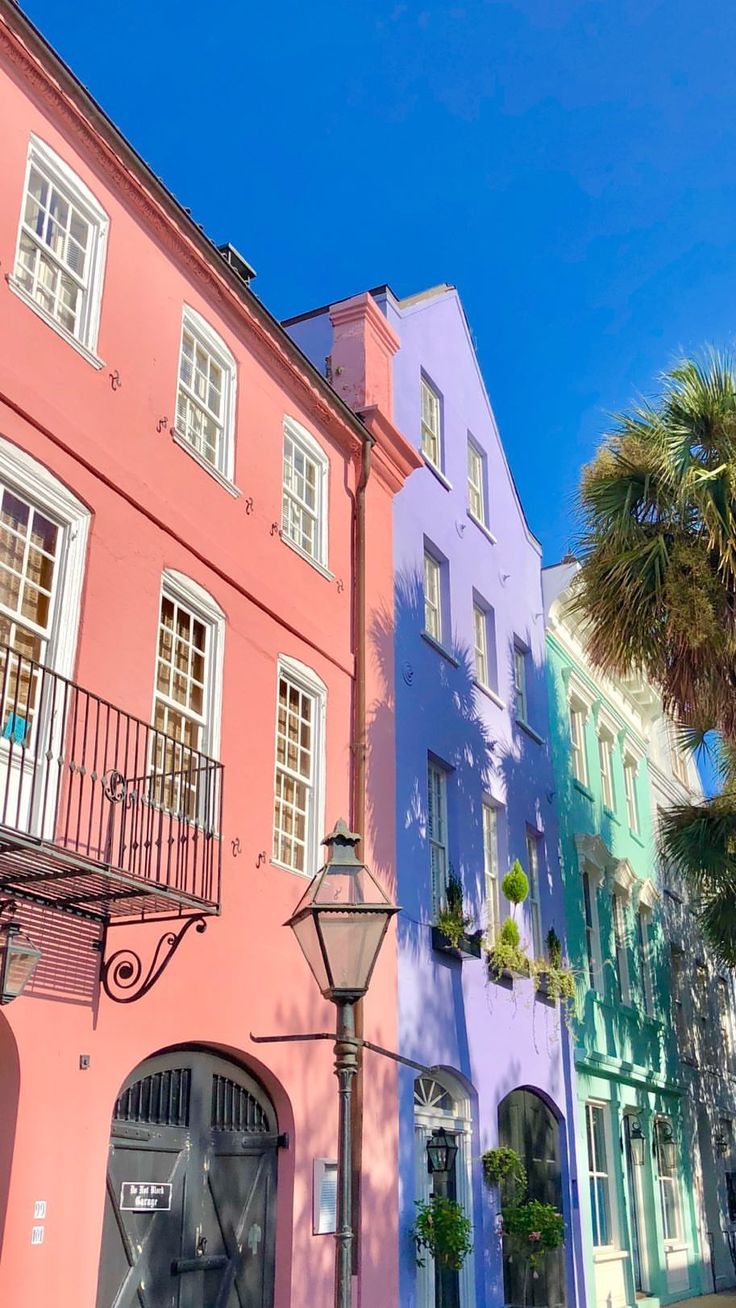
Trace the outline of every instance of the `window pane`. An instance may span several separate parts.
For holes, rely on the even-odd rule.
[[[44,311],[78,339],[83,339],[86,301],[88,296],[93,227],[65,186],[37,161],[30,167],[27,191],[23,207],[22,224],[15,275],[19,283]]]
[[[289,431],[284,433],[282,513],[282,533],[312,558],[325,564],[322,536],[322,499],[323,469]]]
[[[177,430],[202,458],[222,472],[227,471],[225,418],[227,387],[234,384],[232,372],[213,351],[207,340],[200,337],[191,321],[185,320],[182,330],[179,365],[179,378],[176,425]]]
[[[282,673],[278,686],[276,742],[276,765],[274,807],[274,856],[281,862],[299,872],[311,871],[307,866],[313,822],[315,775],[314,733],[316,697]]]
[[[440,641],[442,634],[441,611],[441,575],[440,564],[432,555],[425,551],[424,558],[424,593],[425,615],[425,629],[435,640]]]

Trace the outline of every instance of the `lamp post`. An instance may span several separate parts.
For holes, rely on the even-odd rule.
[[[327,861],[310,884],[286,925],[290,925],[323,996],[336,1005],[335,1071],[338,1082],[339,1111],[338,1126],[337,1211],[335,1290],[335,1308],[350,1308],[352,1263],[352,1139],[350,1106],[353,1078],[357,1069],[357,1044],[355,1039],[353,1006],[366,992],[391,917],[398,911],[368,868],[357,858],[356,848],[361,836],[351,832],[342,818],[323,842],[328,848]]]

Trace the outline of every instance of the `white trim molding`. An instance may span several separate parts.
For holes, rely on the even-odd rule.
[[[598,692],[579,676],[574,668],[569,666],[563,670],[563,678],[565,682],[567,699],[569,705],[584,714],[585,722],[598,698]]]
[[[661,895],[659,890],[652,878],[648,877],[639,883],[637,895],[637,905],[639,909],[643,909],[651,913],[660,901]]]
[[[631,898],[633,889],[637,883],[638,879],[628,859],[624,858],[615,861],[611,866],[609,878],[624,901],[628,902]]]
[[[313,740],[313,777],[312,781],[313,801],[305,842],[305,869],[301,871],[278,858],[275,852],[275,821],[271,824],[271,863],[300,877],[312,878],[321,864],[319,852],[323,839],[326,795],[327,685],[311,667],[288,655],[279,654],[276,665],[274,741],[274,794],[279,766],[277,756],[279,697],[279,683],[282,675],[295,684],[314,701],[315,709]]]
[[[329,570],[329,460],[325,451],[312,433],[294,418],[285,414],[283,421],[281,503],[280,515],[282,540],[325,576],[331,579],[332,575]],[[314,513],[316,540],[316,553],[312,554],[286,532],[284,516],[284,500],[286,496],[286,442],[287,438],[316,465],[318,472],[317,501]]]
[[[223,339],[198,311],[185,303],[183,307],[177,364],[175,418],[172,428],[172,438],[207,470],[212,472],[227,487],[233,486],[235,461],[235,429],[237,382],[237,366],[235,358]],[[178,418],[179,394],[182,387],[181,373],[184,336],[186,330],[216,362],[222,371],[223,384],[222,407],[220,420],[221,430],[221,447],[216,461],[208,459],[180,427]],[[209,407],[204,409],[201,401],[197,400],[196,405],[200,410],[217,421]],[[183,393],[190,405],[194,403],[191,390],[185,387]]]
[[[224,643],[226,623],[226,615],[211,594],[192,578],[173,569],[163,569],[159,599],[159,612],[163,595],[178,601],[205,624],[210,634],[207,704],[205,746],[202,752],[215,759],[219,759],[221,739],[224,656]],[[154,706],[156,701],[156,663],[154,663]]]

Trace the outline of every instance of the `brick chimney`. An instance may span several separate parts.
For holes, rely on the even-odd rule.
[[[399,338],[380,310],[371,294],[363,293],[331,306],[330,312],[333,334],[331,359],[333,387],[352,409],[358,412],[374,407],[390,422],[393,416],[392,360],[400,345]]]

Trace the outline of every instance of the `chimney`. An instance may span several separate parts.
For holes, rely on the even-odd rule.
[[[331,376],[333,388],[356,413],[369,408],[376,408],[388,421],[393,418],[392,360],[400,345],[400,340],[378,307],[372,295],[366,292],[331,306],[330,315],[333,331],[331,358]]]

